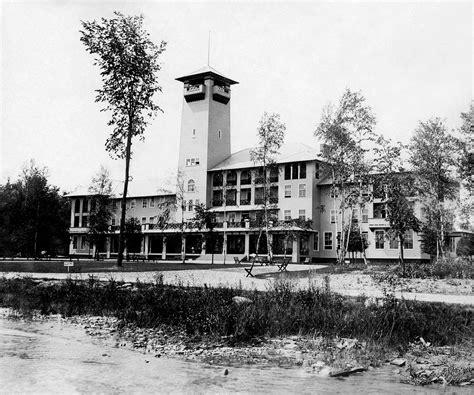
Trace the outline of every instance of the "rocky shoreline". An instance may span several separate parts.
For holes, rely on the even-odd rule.
[[[66,325],[74,325],[84,328],[87,334],[110,345],[140,352],[152,358],[168,357],[199,362],[222,367],[224,375],[228,374],[228,368],[238,366],[249,365],[265,367],[280,367],[301,369],[322,377],[342,377],[375,369],[385,365],[393,368],[392,373],[400,377],[401,382],[417,385],[426,385],[433,384],[466,386],[474,384],[474,357],[472,353],[472,344],[467,344],[463,347],[434,347],[424,339],[420,338],[410,344],[407,350],[394,350],[354,339],[343,338],[327,339],[320,337],[291,336],[280,338],[258,338],[244,344],[235,344],[232,338],[225,337],[217,341],[208,341],[202,338],[191,338],[182,331],[170,328],[140,328],[134,325],[121,323],[116,317],[78,316],[64,318],[59,315],[44,316],[37,314],[26,319],[39,320],[54,320]],[[23,318],[10,309],[1,309],[0,318]]]

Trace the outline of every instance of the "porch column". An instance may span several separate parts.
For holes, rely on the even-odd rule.
[[[148,256],[149,252],[149,236],[150,235],[146,234],[144,236],[144,243],[143,254],[146,256]]]
[[[76,199],[72,199],[71,202],[71,209],[70,222],[70,226],[71,228],[74,227],[74,219],[75,213],[74,211],[75,207],[75,203]]]
[[[109,235],[106,239],[106,255],[107,259],[110,259],[111,255],[111,238]]]
[[[249,233],[245,233],[244,246],[244,253],[249,259],[250,251],[250,237]]]
[[[162,260],[165,260],[166,258],[166,251],[167,237],[165,236],[163,236],[163,239],[162,244],[163,242],[162,251]]]
[[[301,262],[300,261],[299,245],[299,241],[297,237],[292,243],[292,262],[297,263]]]

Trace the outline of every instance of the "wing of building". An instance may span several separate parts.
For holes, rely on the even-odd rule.
[[[256,252],[259,239],[259,253],[267,253],[267,244],[262,227],[263,204],[266,200],[265,193],[268,188],[267,209],[272,220],[269,224],[271,243],[275,255],[291,255],[293,261],[327,262],[335,259],[338,246],[337,213],[334,209],[334,197],[331,193],[331,181],[323,177],[319,149],[300,143],[289,143],[282,148],[274,166],[269,172],[269,184],[263,185],[260,178],[261,168],[250,159],[250,148],[231,154],[230,104],[232,87],[238,83],[210,67],[206,67],[176,79],[183,83],[183,102],[179,151],[180,188],[176,193],[151,191],[131,191],[127,201],[127,216],[138,218],[142,227],[142,244],[129,252],[162,259],[177,257],[181,252],[181,220],[192,221],[195,206],[202,203],[216,213],[217,222],[213,236],[203,244],[203,231],[186,225],[185,249],[189,258],[206,258],[210,253],[244,257]],[[89,255],[96,248],[109,257],[117,253],[117,230],[120,210],[119,197],[112,199],[113,214],[106,244],[99,246],[89,246],[87,238],[90,197],[87,191],[79,191],[69,195],[71,202],[70,254]],[[367,258],[377,260],[398,258],[398,243],[385,237],[389,225],[386,220],[383,200],[375,199],[352,213],[352,220],[359,224],[362,234],[368,241]],[[405,258],[416,260],[429,258],[421,252],[419,235],[409,231],[405,244]],[[421,206],[416,203],[415,212],[421,216]],[[310,228],[298,225],[311,220]],[[168,216],[165,224],[161,220],[165,211]]]

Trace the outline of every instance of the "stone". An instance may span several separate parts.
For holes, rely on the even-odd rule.
[[[229,374],[229,372],[227,368],[225,370],[224,368],[223,375],[225,376]]]
[[[346,377],[352,374],[367,371],[367,368],[360,366],[358,367],[356,367],[336,372],[332,372],[328,375],[331,377]]]
[[[403,367],[406,363],[406,360],[401,358],[397,358],[393,360],[389,363],[391,364],[399,367]]]
[[[239,296],[234,296],[232,299],[232,301],[238,305],[247,304],[253,303],[254,302],[250,299],[245,297]]]

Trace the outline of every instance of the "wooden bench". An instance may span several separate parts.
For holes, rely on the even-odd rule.
[[[282,262],[283,263],[277,263],[278,268],[278,272],[287,272],[287,267],[290,262],[290,258],[284,258]]]

